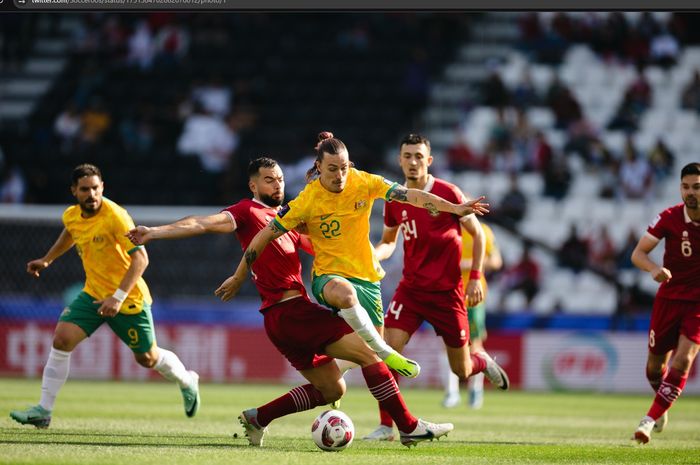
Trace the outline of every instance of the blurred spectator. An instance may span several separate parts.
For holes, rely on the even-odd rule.
[[[158,65],[169,67],[180,63],[188,53],[190,42],[190,36],[188,31],[178,21],[164,25],[158,32],[154,41],[155,55],[155,59]]]
[[[489,69],[489,74],[481,86],[482,105],[498,108],[506,106],[510,103],[510,93],[499,75],[496,63],[486,64]]]
[[[58,136],[60,145],[60,150],[63,154],[67,154],[73,151],[81,131],[81,118],[74,104],[69,104],[64,111],[59,114],[54,123],[54,133]]]
[[[470,170],[485,171],[487,167],[484,159],[475,152],[470,146],[462,128],[458,128],[455,132],[455,142],[448,148],[447,153],[448,166],[451,170],[456,171]]]
[[[500,200],[499,204],[490,215],[493,217],[493,221],[510,226],[515,226],[523,219],[527,212],[527,198],[518,185],[518,177],[516,173],[510,173],[509,179],[510,181],[509,189]]]
[[[199,105],[195,104],[194,112],[186,119],[183,131],[178,141],[177,150],[182,155],[197,155],[204,169],[212,173],[221,173],[228,167],[231,156],[238,144],[238,136],[220,119],[208,113]]]
[[[545,133],[538,129],[535,133],[535,138],[533,150],[534,164],[534,168],[542,174],[543,174],[545,169],[551,162],[553,155],[553,150],[546,137]]]
[[[620,187],[619,176],[620,163],[617,159],[602,141],[594,141],[591,152],[593,162],[599,167],[598,172],[598,177],[600,181],[600,190],[599,194],[602,198],[618,200],[622,198],[622,191]]]
[[[504,304],[507,296],[510,292],[521,291],[524,293],[527,307],[531,307],[532,302],[539,291],[540,287],[540,266],[533,258],[530,253],[530,244],[525,243],[520,261],[512,266],[507,268],[501,275],[501,297],[500,308],[504,308]]]
[[[233,97],[231,88],[223,84],[220,76],[214,76],[209,79],[207,83],[202,85],[195,85],[192,91],[192,99],[195,103],[199,103],[206,112],[219,118],[223,118],[231,112],[231,106]]]
[[[670,174],[674,164],[674,156],[670,149],[664,142],[663,138],[659,137],[650,152],[648,158],[649,162],[654,178],[655,184],[660,184]]]
[[[681,99],[682,108],[692,110],[700,113],[700,70],[696,69],[694,72],[692,81],[683,89]]]
[[[589,251],[589,255],[588,260],[591,267],[606,274],[608,276],[614,276],[616,269],[616,257],[617,255],[614,243],[610,235],[607,225],[603,224],[600,228],[599,233],[595,234],[588,238],[587,242]]]
[[[535,150],[537,145],[536,132],[530,123],[526,110],[520,109],[516,109],[516,124],[513,130],[513,147],[517,165],[519,170],[532,171],[537,165]]]
[[[496,112],[496,120],[490,129],[487,144],[486,153],[491,167],[498,171],[518,171],[521,167],[513,149],[513,128],[507,119],[504,107],[497,107]]]
[[[155,48],[152,34],[147,22],[141,19],[136,26],[128,41],[128,47],[127,64],[138,67],[142,70],[148,70],[151,68],[155,54]]]
[[[648,11],[641,12],[641,14],[635,26],[635,28],[642,37],[648,41],[650,41],[654,36],[658,35],[661,29],[659,24],[652,13]]]
[[[598,132],[594,125],[586,118],[582,118],[568,126],[567,135],[568,139],[564,147],[565,153],[577,153],[582,159],[588,163],[595,163],[592,145],[599,137]]]
[[[579,120],[582,116],[581,106],[568,87],[567,87],[556,74],[547,92],[546,98],[546,102],[549,108],[554,112],[556,120],[555,124],[557,129],[567,129],[570,124]]]
[[[641,114],[651,105],[652,97],[652,88],[645,75],[642,66],[638,64],[636,78],[628,87],[625,92],[625,100],[629,100],[635,111]]]
[[[668,28],[664,27],[659,34],[654,37],[651,41],[650,48],[650,57],[651,63],[656,64],[667,70],[676,64],[680,51],[679,43],[676,38],[669,32]]]
[[[639,240],[636,233],[634,229],[631,228],[628,233],[627,237],[623,246],[618,252],[616,258],[617,268],[621,270],[632,270],[636,269],[631,260],[631,256]]]
[[[107,111],[101,98],[97,97],[93,97],[88,108],[81,114],[81,142],[90,145],[97,143],[103,135],[111,126],[111,116]]]
[[[569,235],[561,245],[557,253],[560,266],[570,269],[575,273],[579,273],[588,266],[589,248],[588,242],[579,236],[577,228],[575,224],[571,224]]]
[[[0,203],[11,204],[16,204],[23,203],[26,190],[26,182],[21,169],[16,166],[8,166],[4,171],[2,181],[0,184]]]
[[[652,194],[653,179],[651,167],[646,158],[640,157],[631,137],[628,135],[625,146],[625,153],[624,158],[620,166],[619,180],[625,197],[631,199],[640,199]]]
[[[570,182],[572,177],[568,162],[568,158],[563,154],[559,152],[552,152],[547,164],[543,166],[542,172],[544,183],[544,189],[543,196],[550,197],[559,200],[563,199],[567,194],[570,186]]]
[[[512,95],[513,105],[518,109],[525,110],[529,108],[540,104],[540,99],[532,81],[531,73],[529,68],[525,68],[519,82],[518,82],[513,90]]]

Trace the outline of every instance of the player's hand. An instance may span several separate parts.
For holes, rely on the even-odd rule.
[[[112,296],[111,296],[101,301],[94,300],[92,304],[101,304],[97,311],[98,315],[105,318],[109,317],[113,317],[117,315],[122,303]]]
[[[130,241],[136,245],[144,245],[152,239],[151,235],[151,228],[144,226],[136,226],[136,227],[128,231],[125,235]]]
[[[456,206],[454,213],[460,217],[474,213],[475,214],[481,216],[489,212],[489,204],[481,201],[485,199],[485,195],[478,198],[464,203]]]
[[[481,280],[479,279],[470,279],[467,285],[467,302],[469,307],[473,307],[481,303],[484,299],[484,295]]]
[[[223,301],[228,301],[232,299],[239,291],[242,285],[244,280],[239,278],[234,274],[225,280],[215,291],[215,295],[219,297]]]
[[[650,272],[653,278],[657,282],[662,283],[672,278],[671,271],[664,267],[658,267],[651,270]]]
[[[27,273],[28,273],[36,278],[40,277],[40,272],[49,266],[49,263],[43,259],[39,259],[33,260],[27,263],[27,267],[26,269]]]

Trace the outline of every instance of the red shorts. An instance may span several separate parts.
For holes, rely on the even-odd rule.
[[[448,347],[463,347],[469,341],[469,326],[462,287],[457,287],[453,290],[434,292],[429,292],[414,290],[400,283],[385,314],[385,327],[401,329],[412,335],[425,320],[432,325],[437,335],[441,336]]]
[[[650,325],[648,346],[649,351],[657,355],[662,355],[677,347],[679,335],[683,335],[695,343],[700,345],[700,302],[673,300],[662,298],[657,296],[654,301]]]
[[[312,302],[302,296],[273,305],[263,310],[264,324],[269,339],[288,360],[295,369],[302,370],[318,367],[334,360],[324,354],[326,346],[335,342],[353,331],[342,318],[336,316],[328,309]]]

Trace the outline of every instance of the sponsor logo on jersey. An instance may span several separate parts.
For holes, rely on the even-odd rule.
[[[383,182],[387,184],[388,185],[393,186],[394,184],[394,182],[389,180],[385,178],[383,178]]]
[[[365,200],[360,200],[362,201],[355,202],[354,209],[356,211],[360,209],[365,208],[367,205],[367,201]]]

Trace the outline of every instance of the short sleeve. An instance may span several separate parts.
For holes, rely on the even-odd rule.
[[[662,212],[662,213],[656,216],[652,222],[648,225],[647,232],[654,237],[660,240],[664,238],[667,233],[668,215],[666,212]]]
[[[144,247],[135,245],[125,236],[127,232],[135,227],[135,225],[132,219],[126,211],[122,209],[113,209],[113,226],[116,242],[129,254]]]
[[[274,219],[275,224],[284,230],[289,231],[293,229],[298,225],[306,220],[307,215],[306,212],[308,203],[304,194],[304,190],[298,197],[291,201],[278,212]]]
[[[381,176],[368,173],[365,173],[366,181],[368,185],[370,197],[377,199],[381,198],[390,202],[389,195],[398,185],[398,183],[385,179]]]
[[[383,213],[384,223],[385,226],[390,228],[392,227],[396,227],[398,224],[395,217],[392,214],[392,209],[389,202],[385,202],[383,209]]]

